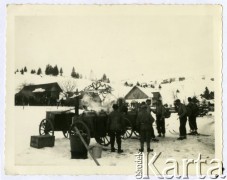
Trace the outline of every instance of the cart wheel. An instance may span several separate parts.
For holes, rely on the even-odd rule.
[[[110,144],[110,137],[108,136],[104,136],[106,137],[95,137],[96,142],[100,144],[100,145],[107,146]]]
[[[54,129],[53,125],[51,121],[47,119],[43,119],[40,124],[39,127],[39,134],[42,135],[49,135],[53,136],[54,134]]]
[[[133,132],[132,129],[132,124],[129,119],[125,118],[124,117],[125,125],[125,132],[122,137],[124,139],[130,138],[131,137]]]
[[[80,120],[75,121],[73,124],[72,124],[70,128],[69,133],[70,136],[77,135],[75,127],[77,127],[77,128],[82,136],[84,137],[86,142],[88,143],[86,144],[90,144],[90,137],[91,139],[90,135],[90,131],[86,124]]]
[[[69,131],[62,131],[65,138],[69,138]]]
[[[133,132],[137,138],[138,137],[140,136],[138,132],[136,131]]]

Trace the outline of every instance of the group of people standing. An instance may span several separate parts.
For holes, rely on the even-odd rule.
[[[188,97],[188,104],[185,106],[178,98],[174,103],[179,116],[180,126],[179,128],[180,136],[178,139],[179,140],[183,140],[187,138],[187,133],[186,129],[187,117],[188,117],[190,129],[190,131],[189,135],[198,135],[197,128],[196,118],[198,115],[199,108],[198,107],[195,102],[193,102],[191,97]]]
[[[147,148],[147,152],[152,152],[153,150],[150,145],[150,141],[157,142],[160,141],[155,138],[154,127],[153,129],[153,124],[156,120],[156,124],[158,135],[158,137],[165,137],[166,130],[165,127],[166,108],[163,105],[161,100],[158,100],[155,104],[155,108],[151,110],[151,100],[147,98],[146,102],[142,102],[139,109],[137,113],[136,124],[137,130],[140,135],[140,147],[139,151],[142,152],[144,151],[144,144],[146,141]],[[115,144],[115,138],[117,143],[118,149],[117,148],[118,153],[122,153],[123,151],[121,148],[121,135],[125,134],[124,129],[125,125],[123,116],[127,111],[127,106],[123,106],[121,102],[120,104],[113,104],[113,111],[109,115],[107,127],[110,138],[111,152],[115,152],[116,150],[114,146]],[[187,138],[186,126],[187,116],[189,119],[189,123],[191,131],[189,134],[193,135],[197,135],[197,126],[196,122],[197,110],[197,106],[189,96],[188,100],[189,104],[185,105],[178,99],[174,101],[175,109],[178,114],[180,123],[179,132],[180,136],[179,136],[178,140],[183,140]],[[156,115],[156,119],[152,116],[151,111]]]

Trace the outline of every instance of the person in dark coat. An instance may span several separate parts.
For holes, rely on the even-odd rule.
[[[118,146],[118,153],[122,153],[124,151],[121,148],[121,135],[124,128],[124,123],[122,113],[118,110],[118,106],[117,104],[113,104],[113,106],[112,106],[114,111],[112,111],[109,115],[108,121],[108,125],[107,128],[109,133],[110,139],[111,148],[111,152],[115,152],[115,150],[116,150],[114,146],[115,144],[115,138]]]
[[[198,134],[197,129],[198,129],[197,126],[196,120],[198,109],[197,105],[192,101],[191,97],[188,97],[187,113],[189,121],[190,131],[192,131],[188,134],[191,135],[196,135]]]
[[[177,99],[174,104],[178,107],[175,108],[177,108],[178,116],[179,114],[180,126],[179,128],[180,136],[178,139],[178,140],[182,140],[187,138],[186,126],[187,118],[187,111],[185,105],[181,103],[182,102],[178,99]]]
[[[151,111],[154,112],[156,115],[156,122],[158,134],[159,134],[158,137],[161,137],[162,134],[164,138],[165,136],[165,131],[166,133],[165,128],[165,109],[160,100],[159,99],[156,103],[156,109]]]
[[[150,148],[150,142],[152,134],[151,132],[153,121],[154,123],[154,119],[148,111],[147,113],[147,107],[146,105],[142,105],[141,107],[141,111],[138,114],[136,121],[137,126],[139,130],[140,136],[140,147],[139,151],[142,152],[144,151],[144,143],[146,140],[147,148],[147,152],[150,152],[154,150]]]
[[[119,108],[118,108],[121,113],[125,115],[126,113],[127,115],[128,109],[127,103],[126,105],[124,98],[123,100],[123,98],[119,98],[117,102],[117,104]]]
[[[151,103],[151,101],[152,100],[148,99],[146,101],[147,108],[147,112],[151,115],[151,111],[152,111],[150,107]],[[155,138],[155,135],[153,126],[152,125],[151,131],[151,135],[152,141],[157,142],[159,142],[159,140]],[[153,117],[152,116],[152,118],[153,118]]]

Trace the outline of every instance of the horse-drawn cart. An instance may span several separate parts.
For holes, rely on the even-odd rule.
[[[72,123],[72,117],[76,116],[75,115],[74,113],[67,111],[46,111],[46,118],[41,121],[39,127],[39,134],[42,135],[46,135],[48,134],[53,136],[54,135],[54,131],[62,131],[64,136],[67,138],[69,138],[69,134],[68,134],[70,127]]]
[[[80,132],[80,133],[87,137],[87,138],[90,143],[90,138],[95,138],[96,142],[104,146],[108,146],[110,143],[110,141],[107,130],[107,126],[108,116],[106,112],[104,111],[97,113],[94,111],[89,111],[85,112],[78,116],[77,116],[73,113],[69,111],[47,111],[46,114],[46,118],[42,120],[39,126],[39,131],[40,135],[46,135],[48,134],[53,136],[55,131],[62,131],[64,136],[69,139],[70,134],[72,135],[76,133],[75,126]],[[129,138],[131,137],[133,132],[135,132],[135,115],[129,112],[129,114],[124,116],[125,124],[125,129],[123,137],[124,139]]]

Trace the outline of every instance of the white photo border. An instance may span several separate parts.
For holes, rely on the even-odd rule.
[[[53,179],[62,180],[62,178],[67,179],[75,179],[79,178],[86,179],[98,178],[97,176],[35,176],[6,176],[4,172],[4,157],[5,125],[5,108],[6,80],[6,19],[6,8],[7,4],[187,4],[219,4],[223,6],[223,48],[222,46],[223,54],[223,62],[222,69],[223,67],[222,86],[223,89],[222,96],[223,105],[222,103],[223,111],[223,127],[226,127],[227,127],[227,122],[224,120],[227,119],[227,109],[226,111],[227,103],[227,86],[226,73],[227,67],[226,48],[227,50],[226,42],[226,38],[227,30],[226,26],[227,12],[227,5],[226,1],[222,0],[122,0],[118,1],[110,0],[80,0],[76,1],[70,0],[6,0],[0,1],[0,65],[1,69],[0,74],[0,127],[0,165],[1,179],[18,179],[22,180],[31,179]],[[226,145],[227,132],[223,129],[223,147],[224,145],[223,156],[223,166],[227,168],[227,154],[225,153],[227,150],[226,148],[227,144]],[[136,178],[133,176],[110,176],[102,175],[98,177],[102,179],[116,179],[114,178],[123,179],[127,179]],[[226,172],[223,173],[226,174]]]

